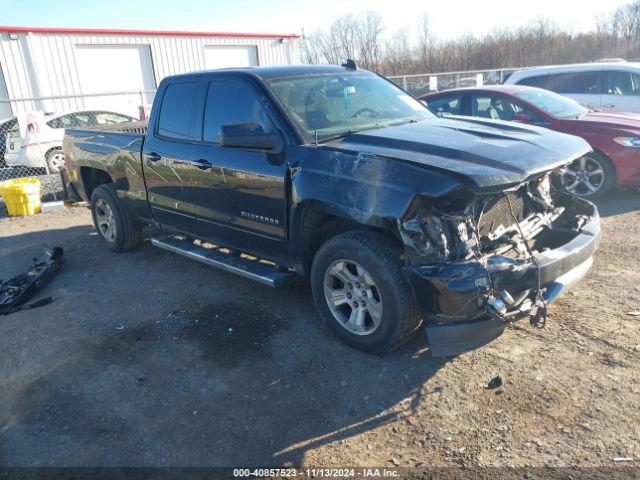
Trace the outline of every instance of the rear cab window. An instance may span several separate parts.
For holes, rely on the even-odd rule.
[[[172,83],[166,87],[162,100],[156,131],[157,135],[165,138],[179,140],[194,140],[193,115],[198,89],[198,81],[184,81],[186,82]]]
[[[462,115],[462,95],[447,95],[445,96],[439,96],[435,98],[429,98],[425,99],[427,106],[431,111],[433,113],[440,117],[444,117],[454,115]]]

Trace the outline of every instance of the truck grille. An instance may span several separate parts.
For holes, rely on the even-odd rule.
[[[518,192],[508,193],[495,198],[486,205],[478,226],[478,229],[481,236],[488,235],[501,225],[508,227],[515,223],[513,216],[515,216],[520,223],[525,217],[525,209],[523,192]]]

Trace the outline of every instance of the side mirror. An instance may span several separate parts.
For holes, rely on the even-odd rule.
[[[533,123],[533,119],[528,114],[522,113],[517,113],[512,117],[511,121],[522,123],[526,123],[528,124]]]
[[[222,125],[219,140],[220,145],[226,147],[260,150],[279,151],[282,147],[282,140],[279,134],[276,132],[267,133],[258,123],[252,122],[245,123]]]

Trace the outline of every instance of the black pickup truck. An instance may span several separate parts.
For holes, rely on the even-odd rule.
[[[131,249],[141,240],[143,226],[159,226],[165,234],[151,239],[153,245],[277,287],[296,274],[309,277],[318,309],[336,335],[355,348],[380,354],[399,346],[423,323],[433,355],[453,355],[492,341],[514,320],[528,316],[536,326],[544,324],[546,307],[568,285],[582,277],[590,267],[601,229],[595,205],[555,189],[551,173],[591,150],[582,139],[531,126],[498,121],[436,118],[419,102],[383,77],[348,65],[228,69],[165,78],[158,87],[149,124],[67,130],[63,144],[67,164],[66,187],[71,196],[90,202],[96,229],[110,249],[119,252]]]

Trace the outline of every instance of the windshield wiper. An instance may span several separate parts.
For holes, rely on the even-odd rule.
[[[317,134],[317,130],[316,132],[316,136],[315,143],[317,144],[346,137],[347,136],[358,132],[363,130],[365,129],[359,130],[353,130],[351,129],[344,132],[319,139],[318,140]]]
[[[315,142],[316,144],[338,139],[343,138],[352,134],[364,131],[369,130],[391,126],[399,125],[407,123],[415,123],[426,119],[419,119],[412,117],[413,118],[405,119],[393,122],[386,122],[374,124],[360,129],[350,129],[344,132],[319,139],[317,135],[317,129],[315,132]]]

